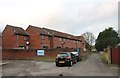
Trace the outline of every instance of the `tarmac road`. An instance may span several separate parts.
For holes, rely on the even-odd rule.
[[[78,62],[71,67],[66,67],[68,66],[62,67],[56,67],[54,62],[47,62],[35,61],[19,60],[9,60],[9,64],[2,66],[2,75],[5,76],[57,76],[61,75],[66,76],[118,76],[118,71],[117,67],[113,69],[112,69],[107,65],[103,63],[99,57],[99,55],[97,54],[93,54],[89,56],[87,60],[79,62]]]

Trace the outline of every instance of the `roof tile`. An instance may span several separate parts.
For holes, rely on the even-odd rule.
[[[21,35],[29,36],[29,35],[23,28],[10,25],[7,25],[7,26],[12,28],[14,33],[14,34]]]

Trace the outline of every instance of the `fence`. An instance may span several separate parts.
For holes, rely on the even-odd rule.
[[[120,65],[120,59],[119,61],[120,57],[120,48],[112,48],[111,57],[111,63],[114,64]]]
[[[103,56],[104,61],[109,64],[113,64],[120,65],[120,59],[119,61],[120,57],[120,48],[116,47],[118,48],[114,48],[110,49],[109,48],[105,49]]]

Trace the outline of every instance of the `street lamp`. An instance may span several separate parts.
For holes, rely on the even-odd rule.
[[[27,41],[26,42],[26,49],[30,48],[29,47],[29,43],[31,42]]]
[[[63,45],[66,43],[62,41],[61,40],[62,46],[63,49],[65,47]]]

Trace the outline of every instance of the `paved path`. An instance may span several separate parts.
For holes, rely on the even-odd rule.
[[[19,61],[9,61],[10,63],[6,65],[3,66],[3,73],[2,71],[3,76],[57,76],[61,74],[64,76],[118,76],[118,72],[117,69],[113,71],[113,69],[111,70],[112,69],[101,61],[98,54],[93,54],[89,56],[87,60],[79,62],[75,64],[71,67],[56,67],[54,62],[47,62],[31,61],[27,61],[23,60]]]
[[[80,63],[76,64],[69,69],[68,70],[68,71],[72,71],[70,73],[75,76],[117,76],[118,75],[118,71],[113,71],[110,69],[111,68],[107,66],[109,65],[104,64],[101,60],[98,54],[92,54],[86,61],[78,62]],[[64,73],[65,75],[70,72],[66,72]]]

